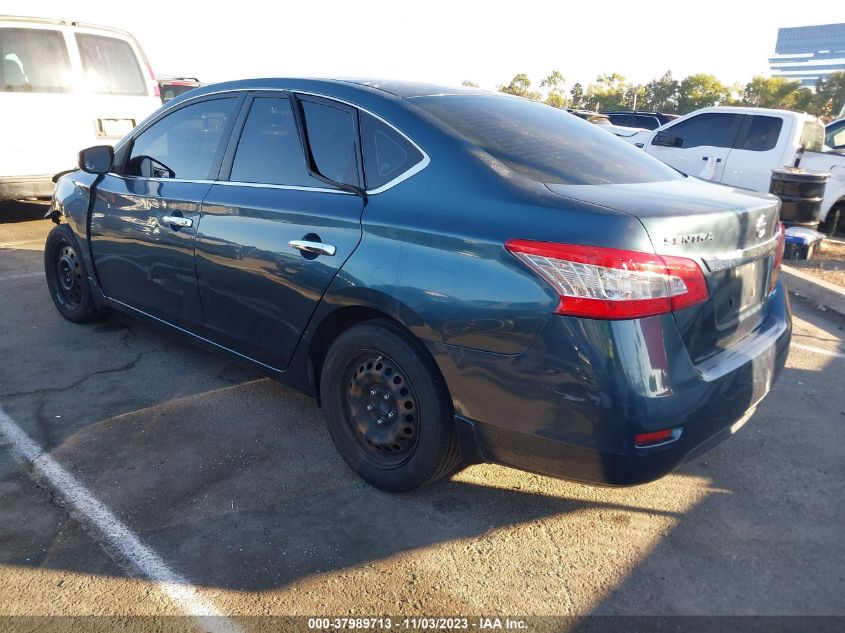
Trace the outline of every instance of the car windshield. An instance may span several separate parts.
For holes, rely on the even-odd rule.
[[[536,181],[552,184],[573,184],[577,185],[641,183],[674,180],[684,176],[632,145],[561,109],[519,98],[494,95],[443,95],[413,98],[412,102],[441,121],[461,136],[515,172]]]

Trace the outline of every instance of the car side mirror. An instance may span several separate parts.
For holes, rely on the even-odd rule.
[[[108,173],[112,169],[114,158],[114,150],[112,146],[108,145],[101,145],[87,148],[79,152],[78,159],[79,168],[84,172],[101,175]]]
[[[683,142],[682,138],[668,132],[658,132],[652,142],[652,145],[671,147],[681,147]]]

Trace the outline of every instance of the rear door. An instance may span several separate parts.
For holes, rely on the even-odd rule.
[[[219,181],[212,186],[203,203],[196,249],[196,267],[204,314],[204,337],[275,369],[285,369],[301,334],[330,282],[361,239],[362,198],[310,177],[289,96],[283,92],[253,93],[227,151]],[[336,181],[360,187],[362,182],[356,110],[335,101],[302,96],[302,104],[312,153],[321,173]]]
[[[741,118],[740,114],[725,112],[705,112],[679,121],[660,130],[652,139],[646,148],[648,153],[686,174],[714,181],[720,181],[734,141],[738,134]]]
[[[791,133],[791,120],[778,115],[741,115],[742,121],[738,135],[726,163],[722,178],[722,183],[748,189],[765,192],[769,190],[772,169],[783,166],[783,159]]]
[[[0,177],[15,176],[51,175],[74,166],[77,152],[83,147],[79,144],[78,100],[75,90],[74,67],[66,44],[64,32],[55,26],[48,28],[39,25],[25,26],[0,22],[0,134],[2,148],[0,152]]]
[[[142,52],[133,39],[111,32],[79,27],[74,30],[70,50],[77,54],[81,68],[82,83],[80,94],[82,113],[82,127],[91,139],[85,146],[100,142],[113,143],[122,138],[161,105],[160,99],[155,95],[156,85]]]
[[[103,290],[108,297],[191,332],[197,332],[202,324],[202,314],[195,274],[194,245],[202,200],[208,192],[221,161],[223,149],[233,126],[242,97],[230,96],[189,102],[153,122],[132,139],[126,150],[118,153],[125,156],[125,163],[116,168],[116,173],[107,174],[96,189],[93,212],[91,216],[91,244],[96,272]]]

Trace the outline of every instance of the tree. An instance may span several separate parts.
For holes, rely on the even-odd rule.
[[[540,84],[540,88],[547,88],[548,92],[545,103],[554,107],[561,108],[566,107],[565,83],[565,79],[559,71],[554,70],[550,75],[542,80]]]
[[[463,80],[461,85],[466,87],[470,87],[477,88],[479,87],[478,83],[472,81],[467,79]]]
[[[588,88],[587,93],[588,101],[597,111],[622,108],[625,104],[625,92],[627,85],[624,77],[616,73],[609,75],[599,75],[595,83],[591,84]]]
[[[498,90],[502,92],[530,99],[536,101],[541,101],[542,95],[538,92],[534,91],[530,91],[531,82],[527,74],[521,73],[514,76],[514,77],[507,86],[499,86]]]
[[[817,83],[814,104],[817,115],[831,118],[837,117],[845,104],[845,72],[832,72],[827,78],[821,77]]]
[[[673,78],[671,71],[667,70],[662,77],[648,82],[645,86],[645,95],[644,102],[641,109],[665,112],[675,112],[678,107],[679,90],[680,86],[679,82]]]
[[[746,85],[743,95],[743,105],[770,108],[789,108],[795,95],[800,86],[800,81],[790,81],[782,77],[772,77],[756,76]]]
[[[730,90],[719,81],[714,75],[700,73],[688,76],[679,85],[678,109],[679,113],[685,114],[704,107],[716,105],[730,98]]]
[[[571,103],[572,107],[577,108],[582,108],[585,96],[584,89],[580,83],[575,83],[570,91]]]

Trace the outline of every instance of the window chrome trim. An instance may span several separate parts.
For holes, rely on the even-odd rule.
[[[212,183],[216,185],[274,189],[302,191],[308,191],[348,195],[358,195],[352,192],[336,189],[304,186],[288,185],[280,185],[268,183],[257,183],[238,181],[227,181],[219,180]]]
[[[430,158],[427,152],[412,138],[396,126],[379,115],[359,105],[335,96],[311,91],[286,88],[264,88],[255,87],[249,88],[226,89],[194,96],[171,106],[164,108],[156,119],[156,122],[168,114],[169,110],[188,104],[193,101],[216,95],[235,93],[264,92],[276,92],[293,93],[324,98],[330,100],[350,106],[373,117],[389,127],[399,134],[419,151],[423,157],[421,161],[378,188],[364,191],[369,196],[378,194],[390,189],[420,172],[430,164]],[[324,191],[337,192],[333,190],[320,188],[291,186],[216,180],[208,181],[168,179],[157,179],[166,181],[195,182],[199,183],[212,182],[216,184],[230,184],[242,186],[259,186],[282,189]],[[115,152],[131,137],[127,136],[123,141],[115,146]],[[124,177],[117,174],[109,172],[113,176]],[[145,130],[153,124],[144,128]]]

